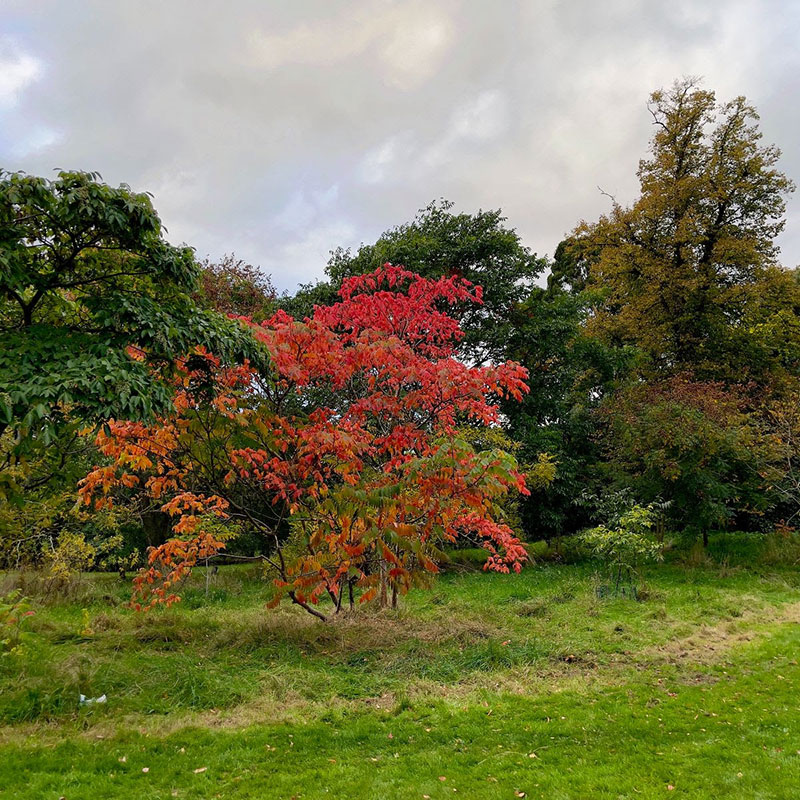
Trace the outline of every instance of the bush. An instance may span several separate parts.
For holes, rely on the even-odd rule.
[[[28,603],[27,598],[22,597],[20,589],[15,589],[8,594],[0,597],[0,657],[6,657],[12,655],[20,655],[23,651],[25,641],[29,635],[25,628],[27,619],[34,614]]]
[[[584,532],[579,537],[581,543],[589,549],[592,555],[604,562],[614,583],[614,592],[619,594],[624,582],[632,587],[638,575],[638,564],[644,561],[662,560],[661,547],[653,537],[651,531],[656,522],[656,515],[653,509],[647,506],[634,505],[626,512],[620,515],[618,523],[609,527],[602,525]]]

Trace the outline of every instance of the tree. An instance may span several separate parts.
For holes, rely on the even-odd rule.
[[[259,322],[269,316],[275,309],[276,293],[269,277],[265,275],[256,267],[231,254],[225,254],[219,262],[212,262],[207,259],[200,264],[199,287],[193,297],[200,304],[226,315],[247,316]]]
[[[657,520],[657,516],[653,508],[633,505],[622,513],[616,523],[609,526],[601,525],[583,532],[580,537],[581,543],[590,550],[593,556],[601,560],[606,566],[610,577],[614,582],[614,592],[618,594],[624,590],[623,583],[628,583],[631,594],[635,596],[635,581],[639,575],[638,565],[642,562],[662,559],[661,549],[650,533]]]
[[[607,428],[604,440],[608,457],[607,471],[616,481],[633,488],[637,496],[646,502],[667,501],[672,525],[702,534],[706,544],[709,529],[725,527],[736,520],[741,526],[771,510],[777,498],[770,487],[774,483],[775,445],[753,412],[755,387],[728,386],[721,382],[701,382],[686,376],[676,376],[662,381],[634,384],[608,398],[601,409]]]
[[[465,334],[459,345],[459,353],[477,363],[500,362],[506,359],[505,342],[509,332],[509,316],[516,305],[524,301],[547,264],[522,244],[516,231],[505,226],[501,210],[479,211],[474,214],[457,214],[452,211],[453,204],[445,200],[431,203],[417,214],[413,221],[388,230],[372,245],[361,245],[356,253],[340,248],[334,251],[326,269],[330,282],[307,287],[284,306],[290,312],[303,315],[310,313],[314,304],[329,304],[336,301],[336,292],[346,278],[372,271],[385,263],[400,264],[426,278],[461,277],[483,287],[483,303],[479,305],[465,303],[452,310]]]
[[[458,433],[460,428],[498,425],[500,398],[523,397],[525,370],[515,363],[471,367],[452,357],[462,333],[456,320],[441,309],[481,301],[481,290],[458,276],[425,279],[405,269],[386,265],[369,274],[344,279],[338,304],[320,308],[302,323],[281,311],[254,330],[271,355],[274,375],[266,378],[247,366],[227,367],[202,350],[180,363],[181,390],[176,396],[174,413],[154,425],[112,421],[98,436],[99,448],[111,461],[90,473],[81,487],[85,500],[104,507],[118,494],[133,491],[159,500],[164,511],[176,517],[175,538],[150,552],[150,569],[137,580],[137,592],[143,603],[175,601],[175,588],[197,561],[211,557],[224,547],[230,522],[255,527],[274,542],[265,559],[276,575],[276,602],[284,595],[317,617],[326,618],[316,606],[321,596],[330,596],[335,609],[377,596],[382,605],[436,568],[442,544],[471,537],[488,550],[487,569],[518,571],[527,554],[510,528],[499,519],[501,499],[509,492],[527,492],[511,455],[489,447],[477,449]],[[285,514],[293,537],[282,541],[278,530]]]
[[[792,390],[798,366],[798,296],[796,275],[780,267],[774,239],[784,226],[785,195],[795,187],[777,168],[779,149],[762,144],[755,110],[742,96],[721,105],[692,78],[651,94],[649,108],[655,128],[648,157],[639,163],[640,196],[627,208],[613,200],[611,212],[594,223],[582,222],[558,248],[550,283],[591,301],[584,333],[612,348],[628,347],[639,353],[627,378],[598,404],[596,441],[602,442],[606,459],[602,472],[635,491],[640,501],[667,500],[672,524],[697,530],[728,525],[756,526],[776,507],[773,445],[765,434],[764,405]]]
[[[634,355],[629,349],[609,347],[597,338],[586,335],[585,324],[590,312],[591,296],[587,293],[570,293],[552,283],[547,289],[537,288],[509,315],[510,331],[506,344],[507,357],[519,362],[529,371],[529,391],[521,401],[505,404],[504,409],[509,435],[519,444],[521,461],[532,462],[542,453],[551,454],[557,472],[552,483],[531,489],[531,494],[522,504],[522,519],[527,534],[550,539],[575,530],[588,521],[576,504],[576,499],[596,478],[596,469],[602,455],[597,441],[598,421],[595,412],[606,396],[628,374]]]
[[[53,180],[0,171],[0,431],[12,426],[20,443],[46,445],[64,426],[94,424],[110,417],[145,419],[169,406],[171,384],[166,380],[176,357],[189,351],[194,344],[203,342],[223,358],[259,358],[259,351],[249,333],[220,315],[200,308],[189,297],[197,285],[198,267],[189,247],[175,247],[164,241],[162,225],[147,195],[132,192],[126,185],[114,188],[102,183],[96,173],[62,172]]]
[[[504,410],[506,427],[521,446],[520,456],[533,468],[546,453],[553,453],[559,464],[554,484],[547,481],[532,489],[535,498],[521,502],[521,518],[527,531],[559,532],[572,504],[574,484],[580,480],[575,468],[585,442],[578,443],[563,431],[568,424],[577,436],[583,414],[570,415],[566,406],[577,407],[581,402],[576,395],[568,401],[569,381],[584,371],[582,345],[571,346],[580,334],[582,302],[561,300],[562,291],[554,289],[546,293],[534,283],[547,266],[546,261],[533,255],[514,230],[507,227],[501,210],[454,214],[452,202],[430,202],[411,222],[386,230],[373,245],[362,245],[355,253],[341,248],[333,252],[327,268],[330,281],[304,287],[294,297],[281,301],[282,308],[299,317],[310,314],[314,306],[336,303],[338,287],[347,276],[372,270],[384,262],[399,263],[430,279],[459,275],[484,287],[483,305],[461,304],[453,310],[466,334],[458,348],[459,357],[478,363],[500,363],[508,358],[522,362],[529,368],[532,389],[521,404],[512,401]]]
[[[581,223],[560,250],[555,280],[598,287],[604,294],[589,328],[607,342],[637,345],[648,355],[653,369],[663,374],[677,374],[689,369],[704,379],[719,379],[719,367],[740,355],[731,351],[744,311],[742,289],[759,283],[769,269],[775,269],[778,250],[773,240],[784,227],[785,194],[793,190],[793,183],[775,167],[781,153],[776,147],[761,145],[755,109],[742,97],[718,105],[714,93],[701,89],[695,79],[686,79],[651,95],[649,107],[655,127],[649,157],[639,162],[640,197],[628,208],[614,201],[611,212],[595,223]]]

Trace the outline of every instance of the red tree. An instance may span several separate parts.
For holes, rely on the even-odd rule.
[[[176,517],[175,539],[149,552],[150,567],[136,579],[136,597],[147,604],[175,601],[174,588],[196,562],[222,550],[227,520],[241,521],[271,536],[275,546],[265,558],[276,572],[276,604],[284,595],[322,619],[317,600],[328,594],[338,611],[358,593],[362,602],[378,596],[382,605],[408,589],[417,577],[436,572],[441,544],[471,537],[488,550],[487,570],[519,570],[527,553],[501,517],[498,501],[509,491],[528,493],[511,455],[501,451],[477,451],[458,433],[461,426],[490,426],[499,422],[496,401],[503,397],[522,398],[526,371],[516,363],[474,368],[452,358],[462,331],[445,311],[449,304],[481,301],[481,289],[457,277],[429,280],[388,264],[373,273],[345,280],[339,304],[316,308],[313,316],[299,323],[281,311],[258,327],[242,317],[271,353],[274,374],[263,377],[248,367],[225,368],[210,354],[198,350],[182,363],[174,415],[153,426],[112,420],[97,442],[111,464],[94,470],[82,484],[85,502],[108,503],[120,488],[157,499],[162,509]],[[277,530],[286,516],[293,534],[282,541]]]

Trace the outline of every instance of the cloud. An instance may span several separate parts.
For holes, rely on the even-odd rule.
[[[334,243],[346,245],[354,245],[358,242],[354,226],[347,220],[335,218],[321,226],[308,228],[301,236],[280,245],[265,266],[272,275],[275,285],[282,289],[293,288],[292,283],[312,283],[320,277],[334,247]],[[287,272],[292,278],[287,281]]]
[[[686,74],[701,74],[722,100],[743,92],[759,108],[764,140],[783,146],[782,170],[800,180],[800,154],[795,133],[800,124],[800,5],[772,0],[730,0],[721,14],[716,0],[675,0],[665,3],[534,0],[501,5],[463,0],[299,0],[284,3],[238,0],[235,5],[174,0],[117,0],[113,3],[4,0],[4,28],[13,39],[0,39],[0,165],[48,176],[54,167],[100,170],[105,180],[151,191],[172,240],[189,242],[203,256],[233,251],[270,273],[281,290],[322,275],[331,248],[373,240],[386,228],[405,222],[433,198],[449,197],[460,211],[501,206],[526,243],[540,253],[550,253],[580,218],[593,219],[609,207],[597,185],[627,203],[637,192],[636,168],[653,130],[644,104],[650,91]],[[780,240],[786,263],[800,263],[800,197],[789,204],[787,230]]]
[[[61,133],[46,126],[35,125],[30,130],[25,133],[13,147],[13,155],[19,158],[24,158],[32,154],[51,148],[58,143],[61,138]]]
[[[350,8],[334,17],[326,16],[310,22],[304,21],[284,31],[256,28],[247,35],[247,54],[249,62],[257,67],[272,70],[295,65],[330,66],[366,53],[383,73],[388,83],[404,89],[414,88],[436,70],[452,42],[453,30],[450,19],[444,11],[419,0],[381,5],[377,11],[374,4],[351,4]]]
[[[23,91],[31,84],[43,75],[43,63],[35,57],[25,52],[9,37],[0,38],[0,109],[12,107],[17,104]]]
[[[401,171],[401,163],[408,163],[407,160],[414,151],[414,146],[408,133],[392,136],[368,152],[363,158],[357,169],[357,174],[364,183],[371,184],[379,184],[396,177]]]

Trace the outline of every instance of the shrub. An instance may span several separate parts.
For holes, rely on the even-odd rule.
[[[7,657],[11,655],[18,655],[22,653],[28,633],[25,629],[26,620],[35,613],[30,608],[26,597],[22,597],[20,589],[15,589],[0,598],[0,657]]]
[[[656,521],[656,514],[650,506],[633,505],[627,512],[620,515],[618,523],[609,527],[602,525],[586,531],[580,535],[581,542],[591,551],[592,555],[604,562],[614,583],[614,593],[618,593],[625,582],[631,587],[638,576],[638,567],[641,562],[662,559],[661,548],[650,533]]]

